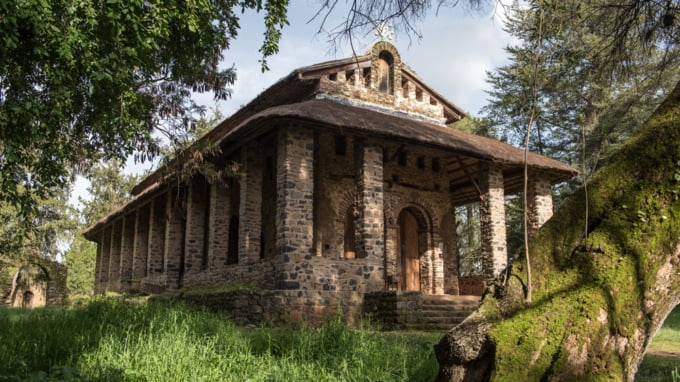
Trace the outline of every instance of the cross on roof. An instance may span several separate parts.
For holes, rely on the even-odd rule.
[[[376,36],[381,38],[381,41],[390,40],[391,40],[394,33],[391,28],[393,27],[389,24],[387,24],[387,20],[383,20],[380,24],[375,26],[374,29],[376,30],[375,35]]]

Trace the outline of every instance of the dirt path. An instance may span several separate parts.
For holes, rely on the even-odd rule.
[[[645,355],[650,355],[667,358],[673,358],[679,360],[680,360],[680,352],[673,352],[660,350],[652,349],[648,349]]]

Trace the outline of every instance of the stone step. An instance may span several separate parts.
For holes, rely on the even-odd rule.
[[[471,312],[477,309],[479,307],[476,305],[439,305],[421,304],[419,309],[423,310],[438,311],[436,310],[445,311],[458,311]]]
[[[436,332],[440,332],[444,333],[455,327],[458,323],[453,324],[445,323],[439,324],[427,323],[417,323],[413,324],[404,324],[401,326],[401,330],[425,331]]]
[[[453,317],[457,318],[460,317],[464,318],[468,316],[471,312],[466,311],[452,310],[454,311],[448,310],[424,310],[419,313],[421,317]]]
[[[481,299],[477,296],[454,296],[440,295],[431,295],[427,296],[423,296],[420,302],[422,306],[442,305],[449,306],[455,306],[468,307],[472,306],[477,307]]]
[[[454,325],[459,323],[463,321],[466,317],[421,317],[421,319],[417,321],[418,323],[431,324],[449,324]]]

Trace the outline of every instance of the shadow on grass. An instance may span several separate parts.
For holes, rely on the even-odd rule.
[[[676,358],[656,356],[657,355],[646,355],[641,364],[635,377],[635,382],[673,382],[680,381],[680,360]],[[679,375],[674,378],[673,374]]]

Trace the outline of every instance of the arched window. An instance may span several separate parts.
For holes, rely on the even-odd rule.
[[[344,257],[350,259],[356,258],[355,245],[355,235],[354,206],[351,205],[348,209],[345,215],[344,232]]]
[[[393,55],[386,51],[382,51],[379,55],[378,59],[377,74],[377,82],[378,90],[382,93],[389,94],[393,94],[394,82],[394,60]]]

